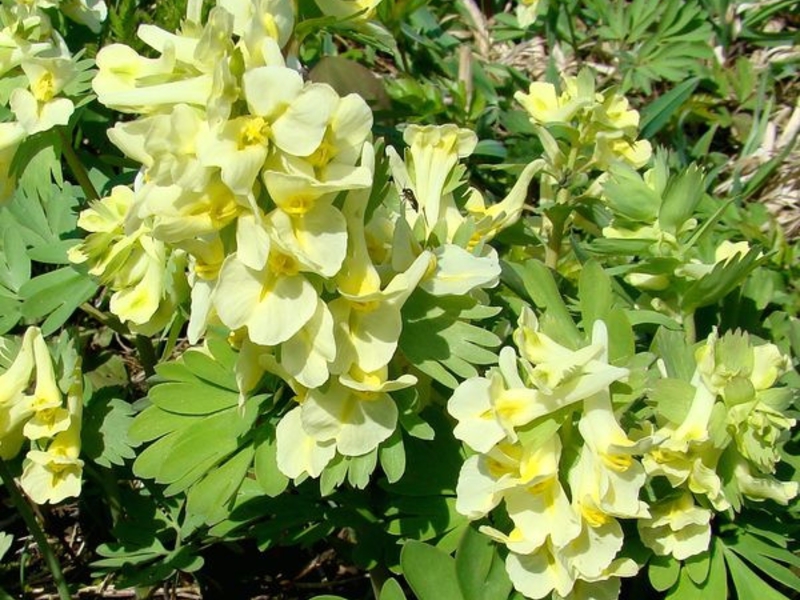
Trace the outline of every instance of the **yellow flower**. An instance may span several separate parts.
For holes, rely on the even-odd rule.
[[[41,338],[41,333],[37,327],[29,327],[24,334],[20,348],[14,360],[7,370],[0,375],[0,459],[9,460],[18,453],[25,439],[23,435],[23,426],[30,415],[30,411],[25,400],[25,392],[30,382],[35,363],[33,348],[34,341]]]
[[[31,416],[23,428],[23,433],[28,439],[35,440],[52,437],[68,428],[70,424],[70,412],[62,406],[63,402],[62,394],[57,385],[51,357],[44,339],[39,335],[34,337],[32,345],[36,369],[36,383],[33,395],[25,397],[25,405]]]
[[[314,315],[317,305],[318,295],[313,286],[300,271],[300,266],[294,258],[276,247],[270,250],[267,264],[261,269],[254,269],[245,264],[236,253],[229,256],[223,265],[213,297],[213,304],[222,322],[232,330],[247,326],[250,339],[259,344],[270,346],[284,342],[297,333]]]
[[[57,97],[64,87],[75,75],[74,65],[69,58],[30,58],[23,61],[21,65],[29,81],[30,89],[18,88],[12,91],[8,104],[26,133],[30,135],[50,129],[58,125],[66,125],[74,110],[74,106],[71,100],[61,97]]]
[[[80,493],[83,462],[79,457],[81,446],[80,436],[82,416],[82,390],[80,369],[76,369],[68,395],[67,400],[69,415],[69,427],[56,435],[44,451],[38,450],[29,451],[23,463],[23,472],[20,478],[20,484],[23,489],[34,502],[41,504],[49,502],[55,504],[69,497],[77,497]]]
[[[384,367],[367,372],[354,365],[347,374],[341,375],[325,388],[317,388],[309,391],[301,407],[301,416],[304,431],[320,443],[335,439],[337,452],[345,456],[358,456],[370,452],[391,436],[396,426],[398,411],[395,403],[388,392],[413,386],[418,380],[413,375],[403,375],[395,380],[388,380],[388,369]]]
[[[665,501],[650,507],[651,518],[639,520],[637,524],[642,542],[660,556],[670,555],[679,561],[701,553],[708,549],[711,535],[711,511],[696,506],[690,493],[686,492],[674,500]]]
[[[359,20],[369,20],[373,15],[377,6],[383,0],[315,0],[323,14],[338,17],[341,19],[347,19],[355,17]]]
[[[301,411],[303,406],[297,406],[281,419],[277,426],[276,436],[277,450],[277,464],[280,471],[288,477],[295,479],[305,474],[315,478],[319,476],[327,465],[336,455],[336,438],[321,441],[306,432],[302,422]]]
[[[536,21],[540,0],[520,0],[515,11],[520,28],[527,28]]]
[[[554,84],[543,82],[531,82],[527,95],[520,91],[516,92],[514,97],[528,113],[532,122],[536,124],[563,123],[569,122],[577,112],[592,102],[592,98],[575,93],[570,93],[569,86],[565,85],[568,90],[558,96]]]

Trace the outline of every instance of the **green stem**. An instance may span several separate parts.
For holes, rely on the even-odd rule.
[[[696,330],[695,315],[693,312],[683,316],[683,320],[685,331],[685,336],[686,340],[689,345],[693,345],[696,341]]]
[[[549,227],[547,245],[545,249],[545,265],[556,271],[560,253],[564,231],[564,227],[566,219],[557,213],[561,212],[556,210],[544,215]]]
[[[65,135],[64,130],[59,128],[59,134],[62,144],[62,153],[74,177],[79,184],[88,200],[98,200],[100,197],[89,177],[88,173],[83,164],[77,155],[73,147],[70,139]]]
[[[72,597],[62,571],[61,566],[34,514],[29,504],[19,490],[9,469],[4,460],[0,459],[0,478],[3,482],[15,507],[25,522],[49,568],[52,574],[54,582],[61,600],[71,600]]]
[[[563,7],[567,17],[566,21],[568,25],[570,38],[570,42],[574,51],[577,55],[578,45],[577,38],[573,24],[573,20],[571,12],[569,7],[567,3],[563,3],[562,6]]]
[[[102,325],[108,327],[120,335],[130,335],[130,332],[126,326],[113,316],[110,317],[87,302],[84,302],[79,308],[88,315],[92,317]]]
[[[146,336],[137,334],[134,341],[145,375],[149,377],[155,374],[154,366],[159,362],[152,341]]]

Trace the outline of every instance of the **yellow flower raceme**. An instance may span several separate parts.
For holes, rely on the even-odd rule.
[[[734,476],[740,493],[749,499],[758,502],[769,499],[785,506],[799,494],[800,484],[796,481],[782,482],[769,475],[757,475],[753,473],[747,461],[738,459],[734,468]]]
[[[514,224],[520,219],[527,195],[527,191],[531,181],[541,170],[545,165],[544,161],[538,159],[526,165],[509,193],[502,201],[487,207],[482,194],[475,189],[468,199],[465,208],[475,225],[475,234],[471,241],[473,245],[481,242],[485,243],[494,238],[497,233]]]
[[[457,486],[456,510],[471,519],[479,519],[486,515],[515,489],[534,490],[538,493],[548,491],[553,486],[561,487],[557,480],[558,474],[558,463],[561,453],[561,443],[557,435],[539,446],[527,447],[519,443],[501,442],[490,448],[488,452],[471,456],[464,463],[461,469]],[[549,502],[560,502],[561,498],[550,494],[547,498]],[[541,544],[542,538],[534,538],[534,548]],[[564,502],[569,503],[564,496]]]
[[[113,44],[100,49],[96,59],[98,74],[92,79],[92,87],[101,103],[122,112],[138,113],[142,112],[149,113],[157,111],[165,105],[184,103],[190,105],[204,106],[210,93],[212,82],[210,75],[199,75],[180,81],[175,74],[175,46],[169,46],[159,59],[144,58],[129,47],[121,44]],[[147,85],[156,81],[161,83]]]
[[[94,203],[79,216],[78,225],[90,233],[83,242],[68,251],[68,257],[74,263],[90,263],[89,272],[98,277],[114,291],[110,304],[111,311],[124,322],[129,321],[138,326],[158,325],[150,322],[159,309],[175,299],[168,294],[168,288],[175,288],[175,281],[170,282],[170,261],[175,259],[175,253],[169,253],[164,244],[150,235],[149,228],[142,223],[133,233],[126,234],[124,225],[134,201],[134,192],[124,186],[117,186],[112,191],[111,195]]]
[[[648,140],[640,140],[632,141],[621,137],[598,134],[596,138],[595,153],[593,159],[597,168],[603,170],[609,169],[614,162],[621,160],[638,169],[644,167],[649,162],[652,155],[652,146]]]
[[[217,5],[233,15],[233,33],[241,37],[245,62],[248,68],[270,64],[269,57],[272,52],[266,49],[269,45],[269,40],[274,40],[279,49],[284,47],[290,39],[294,25],[294,8],[293,3],[282,0],[250,0],[246,2],[239,0],[218,0]]]
[[[552,407],[547,405],[538,391],[526,387],[518,375],[516,364],[516,354],[511,347],[501,349],[500,358],[500,369],[491,372],[488,377],[473,377],[461,383],[448,401],[447,411],[459,422],[454,429],[454,435],[476,451],[486,453],[496,444],[505,439],[516,441],[515,429],[531,422],[536,418],[547,414]]]
[[[83,462],[80,458],[81,440],[80,436],[82,417],[82,393],[80,369],[78,369],[67,396],[69,419],[69,427],[54,437],[45,450],[33,450],[29,451],[23,464],[23,471],[19,484],[32,500],[38,504],[51,503],[55,504],[69,497],[77,497],[80,493]]]

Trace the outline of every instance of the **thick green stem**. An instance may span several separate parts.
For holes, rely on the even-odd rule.
[[[88,173],[76,153],[72,145],[71,140],[67,138],[63,129],[59,129],[59,134],[61,139],[62,153],[74,177],[79,184],[88,200],[98,200],[100,197],[89,177]]]
[[[554,210],[545,215],[546,223],[548,231],[547,241],[547,245],[545,249],[545,265],[556,271],[563,239],[564,227],[566,220],[563,216],[559,214],[562,211]]]
[[[28,529],[35,541],[53,577],[54,582],[61,600],[71,600],[72,597],[62,571],[61,566],[34,514],[30,506],[19,490],[9,469],[5,462],[0,458],[0,476],[9,494],[10,499],[25,522]]]
[[[690,313],[683,316],[683,321],[685,332],[685,336],[686,340],[689,345],[693,345],[696,341],[696,332],[695,313]]]

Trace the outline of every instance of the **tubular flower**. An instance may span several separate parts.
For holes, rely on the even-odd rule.
[[[78,376],[74,380],[67,396],[67,404],[69,416],[69,425],[67,429],[55,435],[44,450],[33,450],[29,451],[23,464],[23,471],[19,484],[35,503],[41,504],[49,502],[55,504],[69,497],[77,497],[80,493],[83,462],[79,457],[81,446],[82,392],[80,374],[78,369]]]
[[[0,459],[9,460],[17,455],[25,440],[22,429],[31,413],[25,398],[25,392],[29,386],[35,364],[33,345],[35,341],[41,338],[41,333],[37,328],[31,327],[26,330],[19,350],[14,360],[6,371],[0,374]]]

